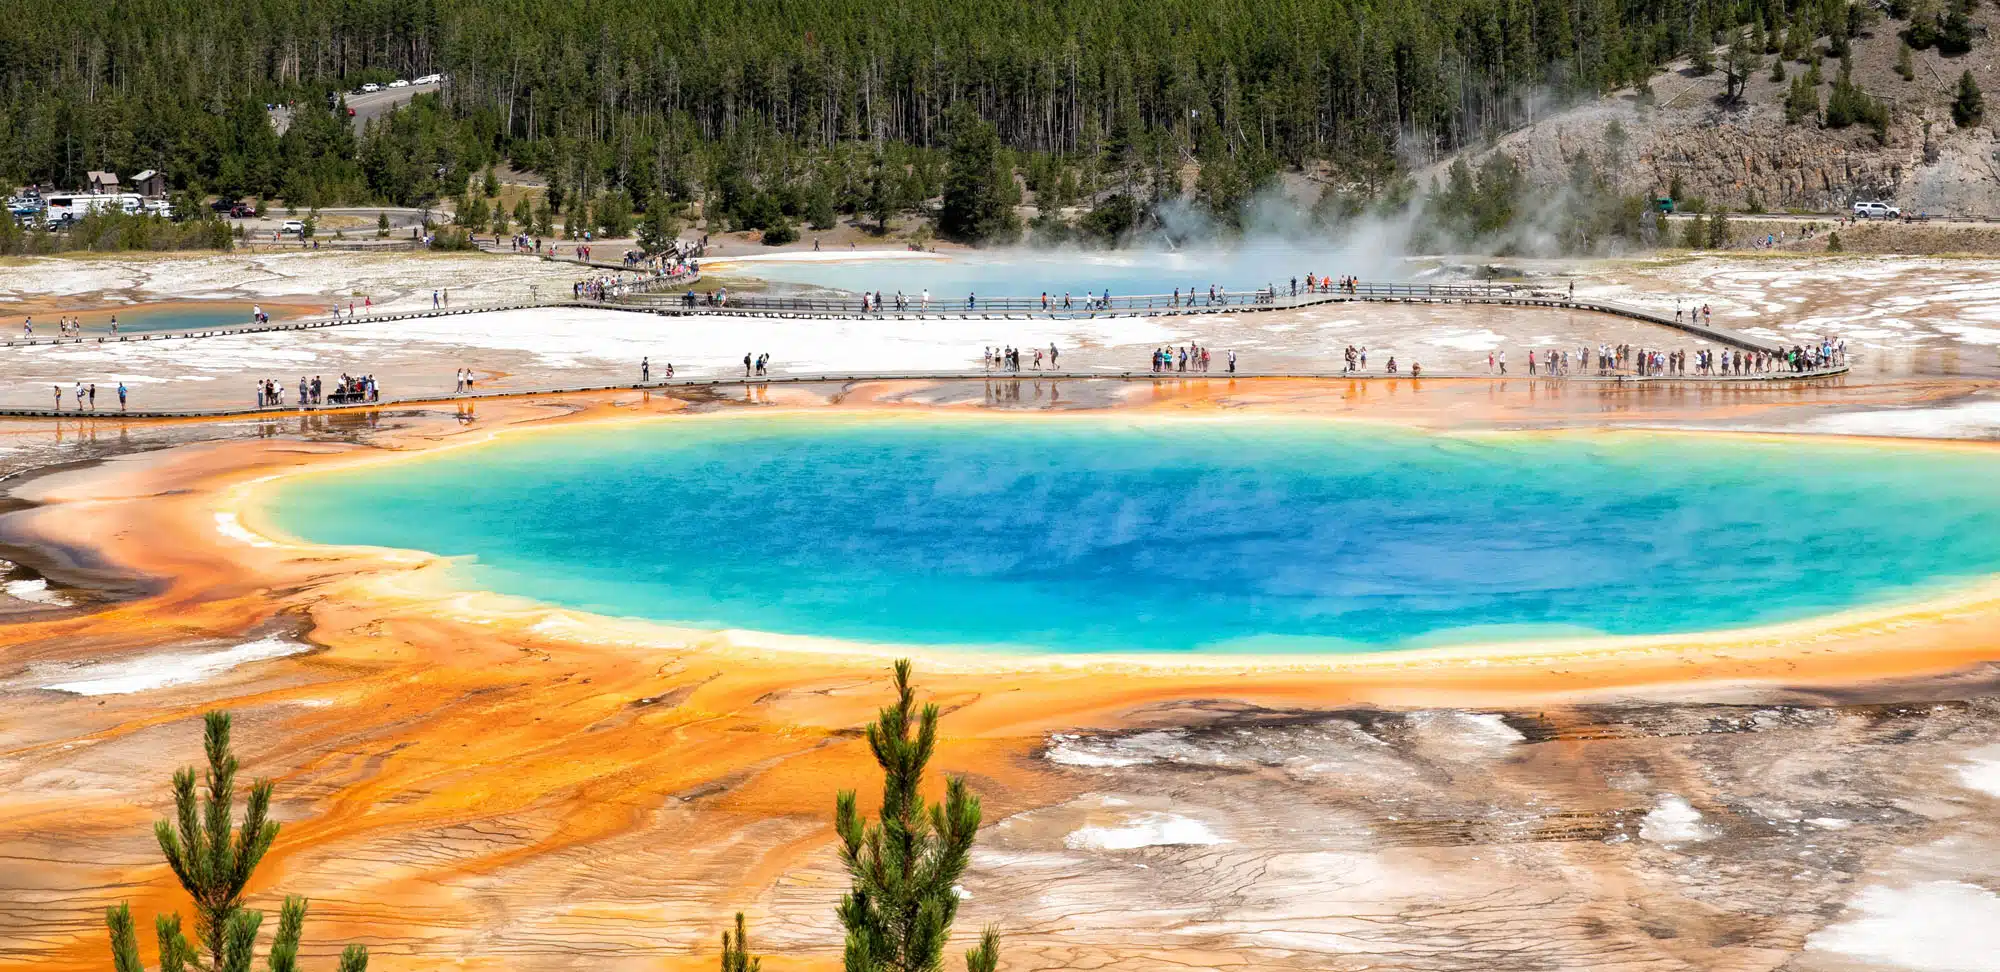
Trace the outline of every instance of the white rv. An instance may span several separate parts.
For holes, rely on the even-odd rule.
[[[128,214],[136,214],[142,210],[142,197],[134,193],[97,194],[79,193],[65,193],[47,195],[45,219],[48,224],[53,225],[79,219],[88,214],[116,209]]]

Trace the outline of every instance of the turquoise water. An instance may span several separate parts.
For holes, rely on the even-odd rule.
[[[1384,274],[1407,275],[1407,266],[1382,266],[1383,255],[1324,247],[1308,248],[1294,245],[1260,244],[1229,249],[1173,252],[1140,250],[1090,251],[1016,249],[948,254],[948,258],[811,261],[753,261],[740,264],[741,272],[771,282],[857,292],[865,290],[916,295],[928,288],[936,299],[962,299],[967,295],[1032,297],[1046,291],[1058,297],[1067,291],[1077,297],[1111,291],[1114,297],[1207,290],[1213,284],[1237,292],[1271,286],[1288,287],[1291,276],[1356,273],[1371,281],[1388,282]]]
[[[485,588],[606,614],[878,642],[1074,652],[1356,651],[1518,638],[1678,632],[1770,622],[1934,592],[2000,570],[2000,460],[1973,452],[1648,434],[1455,437],[1307,422],[815,416],[685,420],[530,434],[414,460],[296,478],[278,486],[269,508],[279,527],[313,541],[415,548],[464,558],[469,581]]]
[[[217,302],[195,305],[180,305],[168,307],[142,307],[93,314],[83,320],[86,333],[110,333],[110,315],[116,313],[120,334],[168,331],[189,331],[250,324],[254,304],[247,302]]]

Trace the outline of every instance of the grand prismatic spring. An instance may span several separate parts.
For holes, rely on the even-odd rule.
[[[267,497],[269,522],[312,542],[413,548],[463,560],[466,584],[596,612],[706,628],[746,628],[892,644],[1061,652],[1347,652],[1573,635],[1670,633],[1752,625],[1932,594],[2000,571],[2000,455],[1650,433],[1453,436],[1292,420],[1191,420],[742,417],[511,436],[489,445],[290,480]]]

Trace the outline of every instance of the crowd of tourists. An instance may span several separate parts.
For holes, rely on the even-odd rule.
[[[705,242],[686,240],[675,240],[659,253],[649,253],[641,249],[631,249],[624,251],[621,258],[622,264],[629,268],[649,271],[659,275],[676,275],[695,262],[702,254],[706,246]]]
[[[1212,360],[1212,350],[1193,342],[1182,346],[1167,346],[1155,348],[1151,355],[1151,369],[1153,373],[1205,373],[1210,371]],[[1225,352],[1225,363],[1226,373],[1236,373],[1237,358],[1234,350]]]
[[[623,295],[629,291],[628,283],[621,278],[608,275],[599,275],[580,280],[573,284],[573,298],[578,299],[600,301]]]
[[[640,277],[629,278],[623,275],[598,274],[573,283],[573,297],[577,299],[602,300],[642,291],[648,284],[664,280],[677,280],[699,272],[699,263],[690,261],[669,260],[663,256],[647,258],[644,254],[634,251],[626,255],[627,266],[642,273]],[[640,258],[635,263],[634,253]]]
[[[899,291],[892,297],[886,298],[879,289],[871,293],[864,290],[860,295],[862,313],[881,313],[886,306],[893,306],[896,311],[901,312],[910,309],[911,299]],[[926,289],[919,300],[921,309],[927,310],[930,302],[930,294]]]
[[[1298,296],[1302,293],[1309,294],[1326,294],[1339,293],[1351,295],[1356,294],[1359,284],[1359,277],[1342,275],[1337,278],[1328,275],[1309,273],[1305,277],[1302,291],[1300,278],[1295,277],[1290,279],[1290,291],[1292,296]]]
[[[987,371],[999,370],[1003,372],[1018,373],[1023,370],[1024,353],[1022,349],[1011,346],[994,347],[989,346],[984,349],[983,363]],[[1046,349],[1046,370],[1057,370],[1060,352],[1053,342]],[[1032,357],[1029,370],[1040,371],[1045,369],[1044,349],[1038,347],[1031,350]]]
[[[97,388],[95,383],[87,384],[78,381],[74,386],[75,412],[95,411],[96,406]],[[53,385],[52,389],[55,411],[60,412],[64,410],[64,394],[59,385]],[[121,380],[116,389],[116,393],[120,411],[124,411],[127,403],[128,389]]]
[[[1739,348],[1698,348],[1692,351],[1651,349],[1625,344],[1601,344],[1594,348],[1528,350],[1526,374],[1560,377],[1580,372],[1603,376],[1626,372],[1643,377],[1672,376],[1743,376],[1780,373],[1801,373],[1844,364],[1846,348],[1843,340],[1827,337],[1810,346],[1798,345],[1773,351],[1748,350]],[[1507,374],[1506,354],[1503,350],[1488,353],[1488,373]]]
[[[346,405],[379,402],[379,388],[371,375],[353,376],[342,374],[338,382],[328,389],[321,376],[299,377],[295,402],[299,408],[326,405]],[[255,403],[257,408],[283,407],[286,403],[286,386],[281,382],[270,378],[255,382]]]

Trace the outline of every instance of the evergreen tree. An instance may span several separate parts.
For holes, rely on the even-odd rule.
[[[1715,68],[1715,61],[1712,49],[1705,35],[1694,42],[1695,46],[1690,56],[1690,73],[1698,77],[1704,77],[1713,72]]]
[[[1817,90],[1809,83],[1807,76],[1798,76],[1793,79],[1784,103],[1785,118],[1788,124],[1800,124],[1810,121],[1817,121],[1820,113],[1820,104]]]
[[[1709,249],[1723,249],[1728,247],[1730,240],[1730,229],[1726,215],[1719,210],[1708,219],[1707,236],[1706,242]]]
[[[158,916],[155,923],[162,972],[248,972],[263,913],[242,908],[241,897],[251,875],[276,838],[281,825],[267,819],[273,785],[265,779],[252,783],[241,828],[234,826],[234,786],[238,763],[230,748],[230,715],[214,710],[205,714],[206,799],[198,795],[195,769],[187,767],[174,774],[175,819],[156,822],[155,837],[177,881],[194,901],[196,946],[183,933],[179,914]],[[306,898],[291,896],[282,905],[277,933],[267,960],[271,972],[297,972],[297,951],[307,906]],[[116,972],[144,972],[129,905],[106,909]],[[349,945],[340,956],[339,972],[366,972],[367,952],[361,945]]]
[[[1121,192],[1113,194],[1094,207],[1081,221],[1081,229],[1098,242],[1107,245],[1115,245],[1136,226],[1141,215],[1137,202],[1130,196]]]
[[[847,933],[843,972],[932,972],[939,969],[960,901],[955,885],[966,866],[981,818],[980,802],[960,778],[948,778],[942,804],[927,804],[921,793],[925,771],[935,748],[939,710],[934,703],[917,710],[909,661],[899,659],[893,668],[897,702],[880,710],[867,732],[871,751],[884,773],[881,818],[869,826],[859,812],[855,790],[841,791],[836,802],[835,825],[842,842],[841,856],[853,883],[839,905],[838,916]],[[967,972],[991,972],[998,958],[998,932],[986,929],[980,945],[966,955]]]
[[[1683,233],[1682,246],[1686,249],[1700,249],[1708,245],[1709,239],[1706,222],[1700,214],[1696,214],[1687,223]]]
[[[1888,121],[1888,110],[1886,106],[1867,95],[1852,79],[1850,63],[1843,62],[1842,69],[1835,81],[1827,99],[1824,117],[1824,127],[1837,129],[1863,123],[1873,129],[1879,141],[1886,141]]]
[[[788,217],[780,213],[763,228],[761,240],[766,246],[781,246],[796,241],[799,233]]]
[[[904,183],[902,174],[892,162],[878,155],[871,165],[867,193],[863,209],[866,215],[876,221],[878,233],[887,233],[891,219],[906,206],[902,194]]]
[[[1940,54],[1949,57],[1961,55],[1969,51],[1972,43],[1973,28],[1969,14],[1972,0],[1953,0],[1946,14],[1940,19],[1936,35],[1935,46]]]
[[[632,233],[634,224],[630,199],[623,189],[619,189],[605,194],[599,199],[593,210],[595,224],[601,238],[624,238]]]
[[[1965,70],[1958,82],[1956,95],[1951,108],[1953,119],[1957,127],[1964,128],[1976,126],[1983,120],[1983,95],[1970,70]]]
[[[1731,43],[1724,57],[1725,85],[1724,100],[1732,103],[1741,99],[1746,83],[1762,64],[1761,46],[1745,35],[1739,34]]]
[[[682,228],[680,220],[674,215],[673,206],[662,196],[656,195],[649,202],[645,213],[638,225],[638,241],[642,249],[649,254],[658,254],[670,248],[678,238]]]
[[[949,238],[973,244],[1010,242],[1018,230],[1018,220],[1006,200],[1012,195],[1012,175],[1001,166],[999,139],[992,125],[978,118],[969,108],[961,103],[953,114],[951,144],[942,206],[938,218],[938,232]]]
[[[1899,45],[1897,60],[1895,66],[1895,72],[1906,81],[1913,81],[1915,77],[1912,50],[1909,44],[1906,42]]]
[[[761,958],[749,955],[748,949],[745,916],[739,911],[735,917],[735,932],[733,940],[729,930],[723,931],[723,947],[721,963],[721,972],[761,972]]]
[[[811,229],[821,231],[833,229],[837,224],[837,213],[835,208],[833,191],[824,179],[815,179],[807,189],[804,216],[807,223]]]

